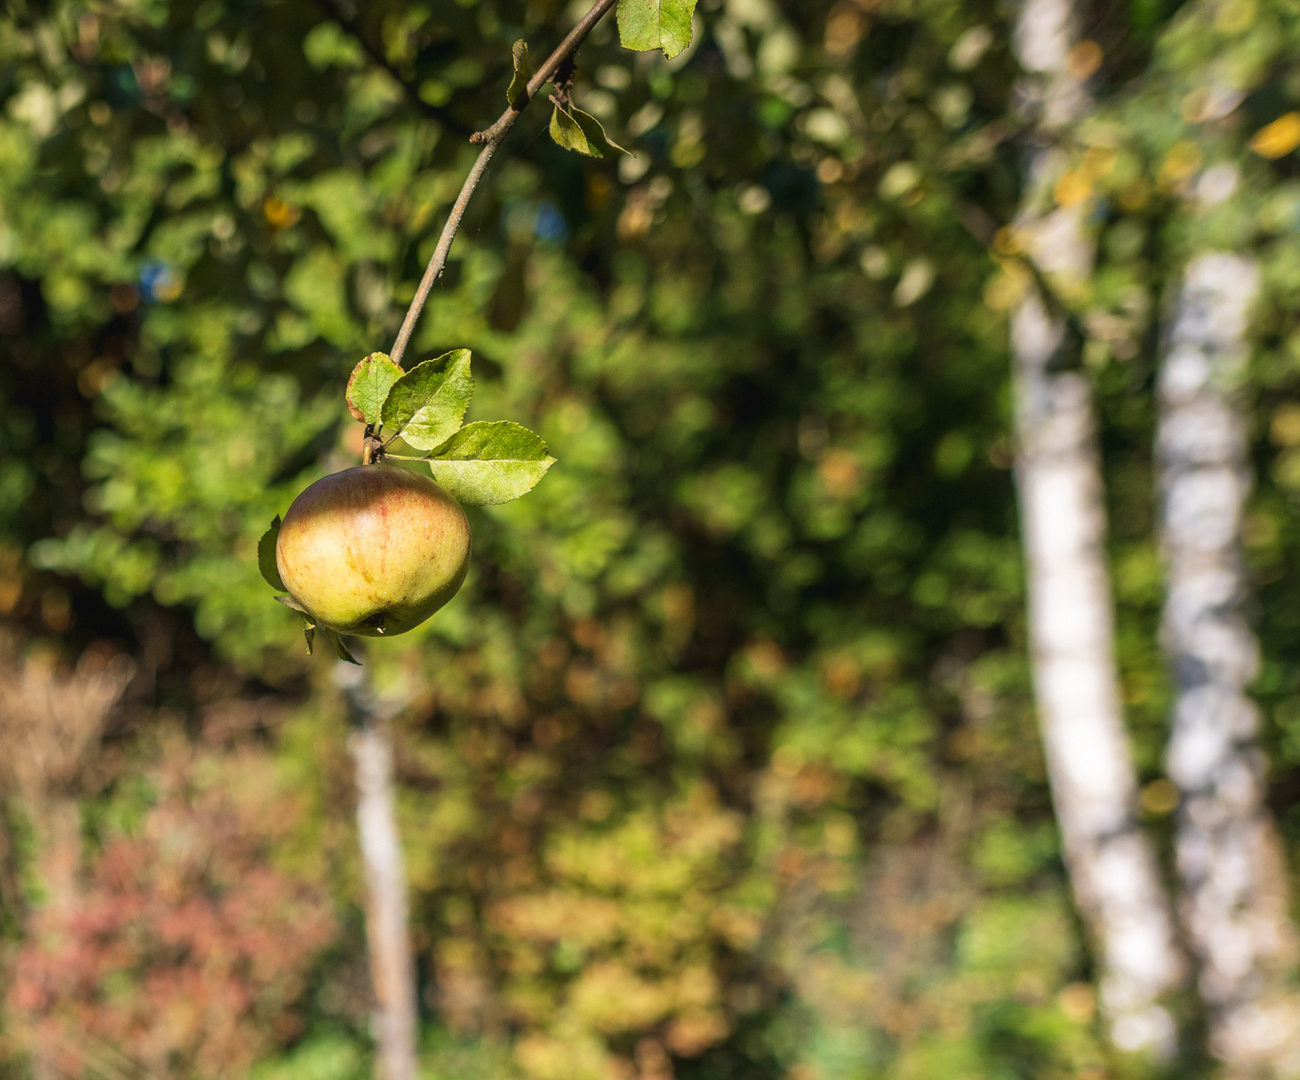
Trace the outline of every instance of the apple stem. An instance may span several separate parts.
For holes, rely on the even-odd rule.
[[[382,441],[375,433],[375,424],[366,424],[362,446],[362,465],[375,464],[382,460],[385,448],[392,439],[387,442]]]
[[[565,62],[570,60],[594,25],[616,4],[618,0],[598,0],[529,80],[527,87],[490,128],[473,134],[469,142],[484,145],[454,203],[416,293],[410,305],[389,356],[399,366],[433,285],[443,270],[453,242],[469,202],[496,151],[522,111],[542,87],[555,76]]]

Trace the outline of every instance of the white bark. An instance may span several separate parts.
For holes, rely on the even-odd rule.
[[[1101,1004],[1115,1046],[1167,1059],[1175,1050],[1176,1026],[1160,999],[1181,980],[1182,966],[1154,854],[1136,819],[1137,786],[1122,716],[1113,641],[1113,609],[1105,551],[1106,519],[1090,385],[1079,372],[1053,370],[1067,333],[1064,319],[1050,315],[1038,290],[1032,287],[1011,318],[1018,444],[1016,470],[1027,571],[1029,636],[1038,716],[1065,856],[1078,908],[1098,953]],[[1037,118],[1038,146],[1030,163],[1025,202],[1017,221],[1017,235],[1040,271],[1065,291],[1084,281],[1093,265],[1093,252],[1080,216],[1083,207],[1042,211],[1063,154],[1054,146],[1055,132],[1080,116],[1089,103],[1085,88],[1068,74],[1066,60],[1077,35],[1070,0],[1028,0],[1021,12],[1014,41],[1022,67],[1030,74],[1020,87],[1026,108]]]
[[[365,687],[363,670],[340,664],[340,681],[347,687],[350,707],[358,726],[349,739],[349,749],[354,760],[357,794],[357,818],[366,891],[366,928],[375,1001],[373,1032],[378,1052],[377,1071],[380,1080],[417,1080],[417,1010],[415,973],[410,944],[405,871],[396,816],[393,745],[385,713]]]
[[[1161,499],[1161,529],[1169,584],[1161,636],[1175,682],[1176,697],[1166,761],[1169,776],[1183,793],[1175,844],[1177,870],[1184,889],[1179,915],[1200,967],[1198,985],[1209,1014],[1211,1051],[1238,1077],[1300,1076],[1300,1011],[1284,981],[1296,954],[1295,932],[1288,916],[1289,894],[1280,842],[1264,803],[1265,760],[1257,744],[1259,713],[1245,691],[1258,669],[1258,644],[1241,611],[1248,590],[1239,542],[1244,505],[1251,485],[1245,413],[1239,390],[1248,353],[1245,337],[1248,313],[1259,287],[1259,270],[1251,258],[1212,252],[1197,257],[1188,265],[1167,336],[1159,382],[1157,453]]]
[[[1013,341],[1017,364],[1018,482],[1029,591],[1029,624],[1035,691],[1050,780],[1067,863],[1079,910],[1099,949],[1101,1002],[1110,1022],[1112,1040],[1120,1049],[1168,1055],[1174,1050],[1176,1029],[1158,999],[1178,984],[1182,969],[1154,856],[1136,821],[1136,781],[1122,720],[1114,656],[1112,604],[1104,550],[1105,524],[1090,388],[1078,372],[1048,373],[1046,366],[1064,331],[1059,322],[1050,319],[1034,294],[1014,314]]]

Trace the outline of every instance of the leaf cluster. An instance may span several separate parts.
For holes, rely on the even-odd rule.
[[[427,452],[423,456],[387,455],[401,460],[425,462],[436,481],[464,506],[498,505],[520,497],[533,488],[555,461],[540,436],[511,421],[461,423],[473,394],[474,382],[470,372],[470,349],[458,349],[419,364],[406,373],[384,353],[372,353],[356,365],[345,392],[350,412],[378,437],[387,433],[385,448],[399,438],[409,447]]]

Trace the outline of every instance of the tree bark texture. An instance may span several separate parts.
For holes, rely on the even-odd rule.
[[[1264,803],[1266,762],[1258,744],[1259,712],[1245,690],[1258,671],[1258,643],[1242,612],[1248,589],[1239,540],[1245,503],[1251,486],[1246,419],[1240,388],[1248,355],[1245,333],[1261,276],[1252,258],[1213,252],[1195,257],[1186,270],[1166,337],[1158,388],[1157,464],[1159,473],[1161,535],[1167,566],[1167,594],[1161,636],[1177,693],[1166,760],[1168,774],[1182,793],[1175,843],[1177,871],[1182,883],[1181,920],[1199,965],[1198,988],[1209,1012],[1211,1050],[1235,1077],[1300,1076],[1300,1009],[1285,983],[1298,944],[1288,915],[1289,893],[1280,841]]]
[[[1016,472],[1027,573],[1029,639],[1038,717],[1065,857],[1077,906],[1097,952],[1101,1004],[1113,1043],[1122,1050],[1169,1058],[1176,1046],[1176,1026],[1160,999],[1179,984],[1183,967],[1155,856],[1136,819],[1137,784],[1123,721],[1114,651],[1113,608],[1105,551],[1106,519],[1090,384],[1078,370],[1066,370],[1066,318],[1051,312],[1037,286],[1031,286],[1011,317],[1015,372]],[[1058,137],[1089,106],[1086,88],[1069,73],[1069,54],[1077,40],[1074,10],[1068,0],[1027,0],[1018,19],[1015,46],[1024,70],[1021,99],[1037,123],[1015,237],[1042,275],[1063,293],[1084,282],[1093,265],[1093,249],[1082,219],[1083,206],[1054,208],[1050,192],[1064,160]]]
[[[354,761],[357,796],[357,819],[366,892],[366,929],[375,1002],[373,1030],[378,1055],[377,1072],[378,1080],[417,1080],[417,1016],[416,981],[408,928],[408,908],[405,872],[396,815],[393,745],[387,717],[368,690],[362,669],[340,666],[355,727],[349,738],[349,749]]]

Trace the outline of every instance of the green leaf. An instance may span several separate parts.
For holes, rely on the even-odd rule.
[[[458,349],[415,366],[394,383],[383,406],[382,419],[384,427],[398,434],[411,446],[420,450],[431,450],[449,439],[459,428],[473,393],[473,382],[470,372],[471,352],[467,349]]]
[[[610,156],[611,151],[630,155],[629,151],[620,145],[609,139],[599,121],[593,116],[581,110],[575,108],[570,111],[571,116],[578,123],[590,146],[598,152],[596,156]]]
[[[697,0],[618,0],[617,19],[621,43],[626,48],[634,50],[662,49],[666,58],[675,57],[690,45],[692,34],[692,16]]]
[[[551,137],[559,146],[592,157],[606,157],[613,151],[628,153],[626,149],[609,139],[600,123],[594,116],[577,109],[566,110],[557,105],[554,109],[549,129]]]
[[[261,537],[258,544],[258,560],[260,572],[265,580],[275,589],[282,592],[287,592],[279,574],[276,559],[276,545],[282,519],[277,515],[266,532]]]
[[[387,354],[377,352],[369,355],[356,365],[349,379],[345,393],[349,411],[355,419],[373,425],[379,422],[383,405],[392,386],[403,374],[402,368],[392,361]]]
[[[317,623],[315,617],[303,606],[291,596],[276,596],[276,600],[300,615],[303,621],[304,634],[309,655],[312,654]]]
[[[428,463],[435,480],[462,504],[472,506],[494,505],[514,500],[531,490],[554,462],[543,440],[530,430],[510,421],[470,423],[437,448]]]
[[[525,96],[528,83],[532,76],[534,71],[529,55],[528,44],[521,39],[515,42],[512,47],[512,56],[514,71],[513,77],[507,90],[507,98],[510,105],[515,106],[518,101]]]
[[[321,626],[320,630],[332,644],[339,659],[358,665],[361,664],[350,651],[337,631],[327,626]]]
[[[574,118],[557,105],[555,105],[549,127],[549,133],[554,142],[561,147],[594,157],[601,156],[592,150],[583,131]]]

